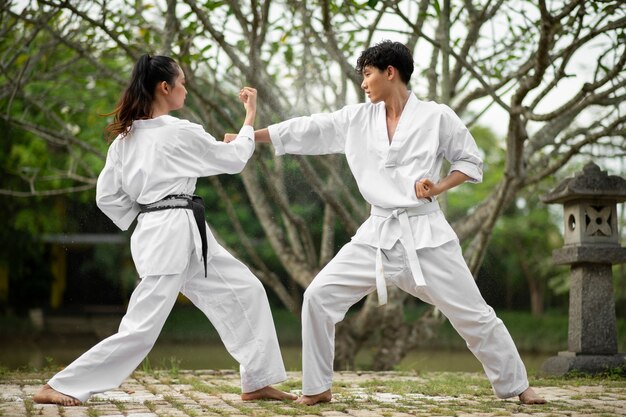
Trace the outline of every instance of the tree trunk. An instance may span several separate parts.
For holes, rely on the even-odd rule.
[[[381,341],[373,362],[372,369],[380,371],[392,370],[406,355],[409,352],[421,343],[431,339],[435,336],[439,327],[447,319],[434,307],[428,308],[421,317],[411,324],[404,321],[403,304],[398,304],[391,307],[385,315],[383,323],[381,327]],[[407,293],[400,293],[405,295],[403,298],[409,297]]]
[[[533,275],[526,276],[527,281],[530,295],[531,312],[532,316],[537,317],[541,317],[544,312],[544,286],[541,278],[533,274]]]
[[[382,324],[380,334],[380,340],[373,361],[372,368],[377,371],[384,370],[390,370],[401,361],[406,354],[409,328],[404,319],[404,302],[408,294],[394,287],[389,289],[389,293],[388,303],[382,311]]]
[[[348,370],[355,369],[355,361],[356,355],[361,348],[364,342],[368,340],[374,331],[381,324],[381,316],[376,294],[370,294],[367,298],[362,308],[355,314],[347,317],[336,326],[335,350],[334,367],[337,370]]]

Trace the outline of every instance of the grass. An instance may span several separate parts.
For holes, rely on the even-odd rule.
[[[592,384],[596,384],[601,380],[603,387],[608,388],[623,389],[622,392],[626,392],[626,368],[619,368],[605,372],[593,375],[589,375],[576,372],[571,372],[563,376],[556,377],[548,376],[533,379],[533,384],[537,386],[552,386],[565,384],[576,387]]]
[[[215,329],[199,309],[192,306],[179,306],[175,307],[166,322],[159,337],[160,340],[171,342],[221,342],[219,335]],[[299,319],[287,310],[276,309],[272,312],[280,342],[287,344],[299,344],[301,339],[301,331]]]
[[[311,410],[311,407],[296,405],[289,402],[259,401],[254,404],[258,407],[254,411],[253,409],[254,414],[250,413],[245,415],[269,416],[283,415],[286,416],[298,416],[304,414],[303,409],[307,415],[321,415],[321,410]],[[246,411],[238,407],[237,407],[241,412]],[[319,406],[315,408],[322,409]]]
[[[177,378],[181,368],[192,369],[238,369],[237,364],[225,350],[217,333],[203,314],[193,306],[178,305],[168,319],[153,351],[140,365],[139,370],[149,374],[157,370],[167,369],[171,378]],[[497,311],[498,315],[507,326],[530,372],[538,369],[545,358],[567,349],[567,316],[562,314],[547,314],[537,319],[526,312]],[[479,371],[481,365],[472,357],[466,360],[461,354],[468,353],[465,343],[448,322],[444,322],[433,339],[426,340],[410,353],[396,366],[396,370],[414,369],[423,371],[452,370]],[[31,361],[35,355],[25,355],[26,349],[15,349],[22,344],[11,342],[10,331],[8,337],[10,345],[0,352],[0,381],[11,377],[10,370],[30,371],[35,372],[44,369],[51,375],[95,343],[90,342],[84,349],[80,348],[75,356],[62,356],[66,351],[63,345],[54,352],[47,351],[42,354],[54,356],[54,360],[48,357],[43,358],[36,367],[20,365],[25,360]],[[285,310],[275,310],[273,314],[287,370],[301,370],[300,325],[297,317]],[[370,370],[377,343],[375,338],[357,354],[355,369]],[[626,319],[618,319],[618,344],[620,352],[626,351]],[[408,320],[413,320],[421,314],[420,308],[412,308],[405,312]],[[0,326],[8,320],[11,324],[8,330],[27,327],[18,325],[14,319],[0,321]],[[35,344],[39,346],[47,343],[45,338]],[[466,369],[465,365],[473,364],[474,368]],[[54,345],[57,341],[50,338],[50,344]],[[450,355],[440,353],[450,350]]]
[[[567,340],[568,318],[566,314],[554,314],[548,313],[541,317],[533,317],[529,312],[509,311],[496,311],[497,315],[504,322],[516,343],[518,350],[532,352],[554,352],[567,349]],[[206,318],[198,309],[188,306],[178,306],[169,317],[160,336],[160,340],[174,342],[212,341],[220,342],[219,336]],[[274,320],[280,342],[285,345],[299,345],[301,341],[301,330],[299,318],[287,311],[275,309],[273,313]],[[465,343],[446,320],[434,338],[425,342],[425,346],[433,348],[454,349],[466,349]],[[618,334],[618,344],[620,351],[626,351],[626,319],[621,318],[617,319]],[[420,315],[424,308],[412,308],[405,312],[406,320],[412,320]]]
[[[382,392],[400,395],[413,394],[420,394],[433,397],[442,396],[455,397],[466,394],[475,395],[487,395],[491,394],[491,387],[488,382],[482,375],[476,374],[446,373],[427,374],[429,378],[421,378],[416,381],[415,378],[406,378],[398,377],[390,379],[373,377],[375,378],[358,385],[370,394]]]
[[[172,396],[167,395],[162,398],[174,407],[187,415],[191,417],[194,417],[198,415],[198,411],[195,409],[187,406],[182,402]]]
[[[142,362],[137,369],[149,375],[154,375],[157,370],[167,370],[171,378],[178,378],[181,367],[181,360],[176,357],[172,356],[166,359],[159,362],[154,368],[151,362],[149,355]]]
[[[86,413],[88,417],[99,417],[101,414],[97,409],[91,406],[90,406],[86,409]]]
[[[34,406],[34,402],[30,399],[26,399],[24,402],[24,407],[26,414],[26,416],[30,417],[33,416],[35,408]]]
[[[147,400],[146,399],[143,403],[143,405],[151,412],[156,414],[157,406],[154,402]]]
[[[568,318],[566,314],[547,313],[540,317],[533,317],[529,312],[511,311],[496,311],[497,316],[503,321],[520,351],[529,352],[555,352],[567,350],[568,340]],[[447,349],[466,349],[465,343],[448,321],[444,321],[434,338],[423,343],[424,347]],[[617,319],[617,330],[619,351],[626,351],[626,319]],[[422,313],[420,308],[406,311],[406,319],[413,320]]]
[[[112,403],[116,406],[119,411],[123,413],[125,412],[127,408],[125,404],[123,402],[119,401],[112,401]]]
[[[567,333],[568,319],[567,314],[547,313],[541,317],[534,317],[528,312],[497,310],[497,315],[503,320],[521,351],[531,351],[550,352],[564,350],[567,346]],[[190,305],[177,305],[168,318],[159,337],[159,341],[192,343],[197,342],[221,342],[219,335],[204,315],[196,308]],[[288,311],[281,309],[273,309],[273,316],[280,342],[284,345],[299,345],[301,341],[301,330],[299,318]],[[27,318],[12,316],[0,316],[0,332],[5,335],[20,338],[32,336],[35,332]],[[437,348],[465,348],[465,344],[449,323],[445,321],[434,338],[425,342],[426,346]],[[626,318],[617,317],[619,351],[626,351]],[[405,318],[411,321],[418,317],[425,307],[422,303],[405,310]]]
[[[231,385],[225,384],[217,384],[209,383],[197,377],[184,377],[180,379],[180,383],[191,385],[195,391],[213,395],[221,393],[229,393],[240,394],[241,392],[240,387],[235,387]]]

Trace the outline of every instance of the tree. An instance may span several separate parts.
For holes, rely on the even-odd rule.
[[[26,181],[22,189],[4,187],[3,194],[18,196],[67,192],[93,187],[105,147],[94,140],[100,136],[84,130],[100,124],[86,119],[112,106],[108,89],[119,91],[133,61],[145,50],[174,54],[186,72],[190,97],[185,116],[203,123],[211,133],[235,130],[241,113],[233,93],[243,83],[257,86],[261,105],[259,126],[300,114],[333,109],[364,99],[353,61],[364,47],[384,37],[403,41],[413,50],[417,66],[412,89],[425,98],[449,104],[471,127],[492,113],[507,124],[504,142],[505,167],[503,176],[483,200],[452,224],[461,240],[466,242],[465,256],[472,271],[477,274],[497,220],[523,189],[541,184],[580,154],[598,158],[624,154],[625,117],[623,113],[626,13],[618,0],[601,2],[578,0],[556,2],[443,0],[439,1],[267,1],[263,2],[146,0],[94,1],[46,0],[28,3],[4,2],[0,24],[2,117],[8,124],[32,133],[32,139],[58,151],[60,158],[37,172],[18,164],[11,170]],[[241,242],[237,250],[286,307],[297,313],[300,293],[289,286],[291,282],[304,289],[340,244],[337,234],[351,235],[368,213],[341,157],[274,157],[268,147],[259,147],[251,164],[240,176],[246,196],[225,190],[222,178],[210,178]],[[340,327],[337,361],[353,364],[354,349],[379,329],[405,335],[418,333],[433,314],[411,324],[397,319],[397,314],[382,314],[369,301]],[[275,274],[242,226],[236,209],[247,199],[283,271],[284,277]],[[379,350],[394,360],[377,360],[377,367],[388,368],[411,346],[411,336],[398,339],[383,338]],[[93,94],[108,102],[87,109],[69,98]],[[407,297],[392,291],[389,311],[401,311]],[[313,228],[312,214],[301,209],[309,206],[319,207],[322,227]],[[57,183],[46,183],[53,176]]]

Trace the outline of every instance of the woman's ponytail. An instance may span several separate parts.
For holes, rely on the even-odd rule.
[[[123,137],[127,135],[134,120],[150,118],[157,84],[164,81],[173,86],[179,72],[179,67],[172,58],[164,56],[152,56],[145,54],[138,59],[133,69],[129,83],[122,95],[114,111],[107,115],[114,115],[114,121],[106,126],[107,138],[109,142],[119,135]]]

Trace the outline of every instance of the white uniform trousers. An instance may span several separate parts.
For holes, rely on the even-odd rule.
[[[419,261],[427,285],[418,287],[410,271],[404,247],[398,242],[389,250],[385,250],[382,257],[386,283],[393,284],[412,295],[436,307],[443,313],[466,342],[468,347],[482,364],[497,396],[503,398],[519,395],[529,386],[526,371],[513,340],[501,320],[497,318],[492,308],[486,304],[463,258],[458,241],[454,240],[436,248],[425,248],[417,250]],[[376,247],[350,241],[338,253],[315,278],[305,292],[302,312],[303,352],[303,395],[315,395],[331,388],[333,371],[335,325],[342,320],[351,306],[376,289],[375,265]]]
[[[128,309],[120,324],[118,332],[97,344],[52,378],[48,383],[53,389],[85,402],[92,394],[116,388],[133,372],[152,348],[180,292],[190,299],[208,318],[217,330],[227,350],[240,364],[242,391],[249,392],[286,380],[286,374],[266,293],[261,283],[247,268],[221,247],[208,261],[208,276],[204,277],[204,269],[194,252],[187,267],[183,274],[143,277],[130,298]]]

